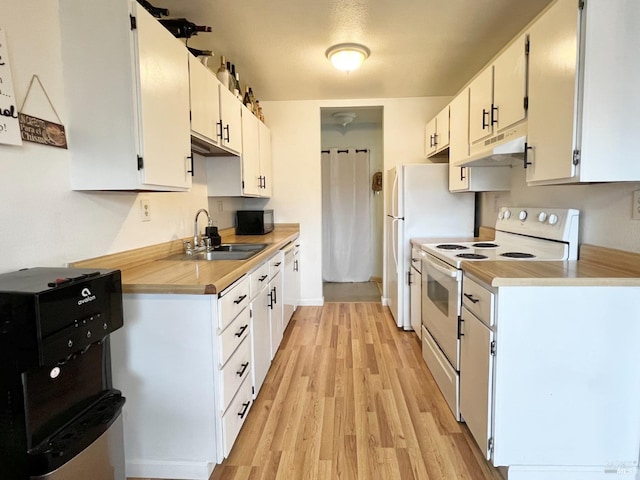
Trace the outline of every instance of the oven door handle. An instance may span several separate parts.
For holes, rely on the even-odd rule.
[[[447,276],[447,277],[456,278],[459,276],[459,270],[445,267],[438,264],[432,259],[431,258],[427,260],[427,262],[428,266],[433,268],[439,272]]]

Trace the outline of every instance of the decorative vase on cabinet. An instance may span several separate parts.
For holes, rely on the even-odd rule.
[[[192,161],[190,146],[188,52],[183,44],[173,36],[155,19],[135,2],[120,0],[109,2],[86,2],[79,0],[60,0],[59,7],[63,66],[69,124],[72,188],[78,190],[138,190],[183,191],[191,187]]]

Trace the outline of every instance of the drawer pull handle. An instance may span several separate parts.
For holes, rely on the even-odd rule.
[[[279,267],[281,264],[281,262],[278,262],[274,264],[275,267]]]
[[[249,365],[249,362],[246,362],[242,364],[241,365],[242,368],[238,371],[236,372],[238,376],[242,377],[244,374]]]
[[[243,295],[239,297],[238,298],[238,299],[233,301],[236,304],[240,304],[247,296],[248,295]]]
[[[244,332],[248,327],[248,325],[243,325],[240,329],[234,336],[241,337]]]
[[[258,279],[261,283],[262,282],[269,276],[265,274],[266,275],[264,275]]]
[[[473,297],[473,295],[471,294],[464,293],[463,295],[470,300],[474,304],[479,302],[480,300]]]
[[[241,412],[238,413],[238,417],[239,415],[241,419],[245,416],[250,405],[250,402],[247,402],[242,404],[243,408]]]
[[[272,298],[273,304],[277,304],[277,288],[275,285],[272,290],[273,290],[273,294]]]

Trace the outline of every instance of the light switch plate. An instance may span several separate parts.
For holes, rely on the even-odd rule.
[[[633,192],[632,218],[634,220],[640,220],[640,190]]]

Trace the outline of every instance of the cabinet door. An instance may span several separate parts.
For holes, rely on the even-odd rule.
[[[258,125],[259,121],[246,107],[242,106],[242,168],[243,190],[244,195],[260,196],[261,190],[259,147]]]
[[[435,147],[436,152],[440,152],[448,147],[450,143],[450,108],[448,104],[436,117],[436,122]]]
[[[428,122],[425,128],[425,156],[428,157],[436,152],[436,145],[435,141],[436,137],[436,119],[435,117],[430,121]]]
[[[575,147],[575,136],[574,121],[576,109],[576,74],[578,39],[578,2],[561,1],[556,3],[541,17],[530,28],[529,81],[528,142],[532,148],[528,153],[528,159],[533,163],[527,167],[526,178],[527,182],[535,182],[574,177],[575,167],[572,162],[572,153]]]
[[[191,149],[190,140],[188,52],[182,43],[175,38],[155,19],[142,8],[137,8],[137,46],[138,52],[140,93],[139,97],[141,150],[140,154],[143,158],[142,183],[147,184],[180,187],[191,187]]]
[[[219,84],[221,131],[222,138],[221,143],[225,148],[238,154],[242,154],[242,122],[241,109],[242,105],[234,95],[226,88]]]
[[[462,307],[462,328],[460,370],[460,409],[461,415],[469,428],[474,438],[488,460],[490,456],[489,441],[492,435],[491,431],[492,411],[493,356],[491,352],[491,345],[494,333],[464,307]]]
[[[269,318],[270,291],[265,284],[251,304],[252,318],[252,329],[251,333],[252,349],[254,398],[258,395],[271,363],[270,323]]]
[[[194,57],[189,55],[190,102],[191,114],[191,133],[215,145],[219,145],[219,128],[218,123],[220,119],[220,115],[218,81],[214,74]]]
[[[421,337],[421,327],[422,323],[421,318],[421,274],[411,267],[410,275],[411,273],[410,296],[410,322],[412,327],[420,339]]]
[[[493,67],[490,66],[477,76],[469,86],[470,101],[469,127],[470,143],[473,144],[487,137],[492,133],[491,114],[493,83]]]
[[[450,102],[450,134],[449,157],[449,191],[467,191],[469,187],[468,173],[469,167],[459,167],[455,166],[456,163],[465,159],[469,156],[469,90],[466,89]]]
[[[494,110],[492,114],[492,121],[498,132],[524,120],[526,116],[525,103],[527,74],[526,35],[522,35],[500,55],[494,64]]]
[[[261,195],[265,197],[270,197],[272,194],[272,187],[273,183],[272,172],[271,134],[269,128],[262,122],[258,120],[259,132],[260,175],[262,176],[262,186]]]
[[[273,359],[280,345],[283,335],[282,323],[283,313],[283,302],[282,275],[279,270],[269,283],[270,299],[270,318],[271,358]]]

